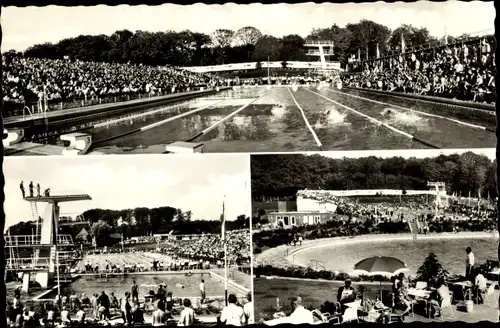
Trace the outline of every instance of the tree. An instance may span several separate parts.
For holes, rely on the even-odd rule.
[[[296,60],[294,61],[306,60],[307,58],[305,55],[304,47],[303,46],[305,42],[301,36],[297,35],[287,35],[282,38],[282,44],[280,56],[280,60],[289,61]]]
[[[445,270],[439,262],[436,255],[433,253],[429,253],[429,254],[422,265],[417,272],[417,280],[426,282],[430,285],[436,287],[436,283],[438,279],[446,279],[450,273],[446,270]]]
[[[234,31],[226,29],[218,29],[212,33],[211,36],[211,43],[213,47],[225,48],[231,45],[231,42],[234,35]]]
[[[281,50],[283,46],[282,42],[280,39],[270,36],[266,35],[259,39],[255,45],[255,48],[253,54],[253,59],[260,61],[264,61],[269,59],[271,61],[275,61],[280,59]]]
[[[428,44],[432,42],[437,40],[431,36],[429,31],[425,28],[418,28],[408,24],[404,24],[399,27],[393,31],[388,41],[388,45],[391,51],[401,51],[401,37],[403,36],[405,43],[407,48],[415,47],[421,45]]]
[[[233,45],[239,46],[254,45],[262,38],[262,34],[257,28],[249,26],[247,26],[238,30],[234,35],[233,42],[232,46]]]
[[[354,24],[347,24],[346,28],[351,32],[352,36],[349,48],[350,53],[356,53],[357,49],[361,49],[361,53],[366,56],[366,51],[368,51],[368,57],[374,57],[376,46],[378,43],[381,54],[384,53],[387,48],[387,42],[390,35],[390,31],[387,27],[369,20],[362,20],[358,23]]]
[[[91,234],[96,240],[98,245],[100,245],[104,243],[109,235],[112,233],[112,229],[110,225],[104,221],[100,220],[96,222],[91,226]]]

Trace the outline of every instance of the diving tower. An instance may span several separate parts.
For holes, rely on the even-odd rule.
[[[33,219],[36,223],[36,233],[33,235],[9,235],[5,236],[5,247],[9,250],[10,256],[6,264],[6,270],[14,271],[23,274],[22,291],[28,293],[31,275],[35,274],[35,280],[43,288],[48,288],[49,284],[54,281],[56,275],[59,288],[59,268],[61,263],[72,259],[66,256],[61,258],[58,248],[74,246],[71,235],[65,234],[58,234],[60,215],[60,203],[77,201],[92,200],[90,196],[86,194],[73,194],[71,195],[44,195],[39,197],[35,196],[26,197],[24,200],[30,203],[31,206]],[[38,203],[45,203],[49,205],[50,213],[47,218],[42,218],[38,212]],[[20,250],[32,254],[31,256],[20,255]]]
[[[332,72],[336,70],[340,69],[340,63],[331,62],[330,57],[334,56],[334,41],[318,40],[309,40],[304,43],[304,47],[309,48],[306,55],[312,57],[318,57],[321,64],[319,71],[326,73]]]

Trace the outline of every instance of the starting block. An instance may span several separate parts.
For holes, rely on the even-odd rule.
[[[89,134],[75,132],[77,133],[71,133],[63,135],[62,134],[60,138],[62,141],[69,142],[69,145],[64,148],[62,152],[63,155],[84,155],[89,149],[92,144],[92,136]]]
[[[203,153],[203,143],[197,143],[187,142],[177,141],[166,146],[166,151],[170,153]]]
[[[3,145],[4,147],[16,144],[20,142],[21,142],[25,135],[24,133],[24,129],[16,128],[12,128],[14,129],[4,129],[3,132]]]

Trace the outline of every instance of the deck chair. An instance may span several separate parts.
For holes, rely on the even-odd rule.
[[[427,288],[427,284],[428,286],[427,282],[423,281],[417,281],[416,283],[416,287],[414,288],[419,289],[421,289],[419,290]]]
[[[444,321],[444,310],[445,308],[449,308],[451,313],[451,315],[454,319],[454,311],[452,305],[452,297],[453,296],[449,295],[443,299],[439,307],[441,315],[441,320]]]
[[[497,285],[498,287],[498,283],[494,283],[490,285],[486,291],[484,301],[491,307],[496,298],[495,297],[495,289]],[[500,307],[500,304],[498,304],[499,305]]]
[[[353,307],[354,308],[347,308],[342,316],[342,323],[355,322],[359,323],[358,313],[358,309]],[[340,324],[340,320],[339,317],[332,317],[328,322],[328,323],[335,324]]]

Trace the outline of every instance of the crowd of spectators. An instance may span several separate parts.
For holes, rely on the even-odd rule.
[[[208,76],[171,67],[154,67],[144,65],[96,62],[85,62],[77,60],[55,60],[35,58],[28,58],[12,56],[2,56],[3,72],[3,81],[2,90],[4,102],[26,103],[46,97],[47,101],[62,103],[77,100],[86,100],[102,98],[115,95],[154,95],[186,91],[198,87],[206,87],[216,85],[217,81]]]
[[[198,239],[186,241],[181,241],[172,243],[165,248],[165,252],[181,257],[193,260],[201,260],[208,261],[212,263],[223,260],[224,256],[224,241],[222,240],[220,235],[206,235]],[[250,258],[250,237],[249,230],[244,229],[240,230],[232,230],[226,232],[226,239],[228,259],[232,262],[238,264],[242,264],[248,262]]]
[[[362,63],[358,62],[353,64],[361,72],[343,75],[343,83],[349,86],[422,95],[426,95],[492,104],[496,103],[495,77],[496,73],[495,58],[495,42],[493,38],[487,37],[470,43],[456,44],[443,47],[423,50],[398,56],[373,60]]]
[[[276,247],[280,245],[293,243],[300,238],[311,239],[352,236],[378,233],[383,234],[406,233],[412,232],[421,234],[447,232],[456,233],[463,231],[477,231],[490,232],[496,230],[497,209],[493,206],[483,206],[479,208],[473,204],[469,205],[454,205],[452,200],[438,207],[438,213],[432,199],[424,200],[424,197],[400,198],[395,197],[394,201],[382,201],[375,203],[363,203],[351,197],[335,197],[339,199],[336,211],[331,213],[331,219],[324,223],[316,225],[308,225],[296,226],[291,229],[282,228],[271,222],[272,230],[262,230],[254,235],[253,239],[256,244],[256,253],[260,252],[263,247]],[[410,225],[415,227],[416,231],[411,231]]]
[[[203,298],[198,305],[192,304],[191,298],[185,298],[175,297],[166,284],[159,284],[157,292],[150,290],[144,298],[139,298],[139,287],[134,280],[130,293],[126,292],[119,300],[113,291],[108,295],[104,290],[99,294],[95,293],[89,296],[85,293],[79,294],[73,291],[56,295],[53,301],[45,301],[44,303],[22,302],[20,289],[16,288],[14,298],[6,304],[7,327],[74,327],[130,325],[152,326],[165,326],[169,325],[188,326],[202,323],[196,317],[196,310],[200,310],[200,305],[204,303]],[[247,301],[243,309],[235,294],[230,294],[228,298],[230,305],[223,308],[218,319],[221,323],[238,326],[253,323],[251,296],[247,296]],[[231,316],[234,312],[233,308],[237,306],[239,315],[236,322]],[[181,316],[178,320],[174,320],[174,315]]]

